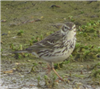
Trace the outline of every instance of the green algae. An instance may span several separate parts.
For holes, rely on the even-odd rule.
[[[55,86],[59,89],[63,87],[66,89],[66,86],[71,85],[68,89],[70,89],[74,80],[78,81],[83,82],[83,86],[85,84],[92,84],[90,81],[91,81],[93,77],[95,82],[98,81],[94,78],[99,78],[98,66],[96,71],[95,72],[93,68],[93,71],[90,75],[90,71],[86,68],[87,64],[88,66],[93,65],[100,61],[100,57],[98,56],[100,51],[100,15],[100,10],[97,8],[100,8],[100,2],[90,2],[92,3],[86,2],[60,1],[51,1],[53,2],[47,1],[29,1],[31,2],[23,1],[15,1],[17,2],[11,1],[2,1],[1,4],[1,21],[2,19],[1,26],[1,31],[2,49],[2,53],[8,53],[14,50],[19,50],[24,49],[30,46],[46,37],[59,29],[51,25],[53,25],[57,23],[63,23],[69,21],[71,21],[75,23],[77,27],[77,33],[76,38],[77,36],[77,42],[75,50],[69,58],[63,62],[59,64],[61,68],[59,70],[59,67],[55,64],[56,69],[59,74],[64,76],[66,80],[69,77],[73,77],[72,81],[68,84],[58,83],[59,84]],[[21,81],[23,83],[22,79],[26,81],[24,83],[29,81],[30,85],[35,83],[37,79],[37,84],[39,81],[40,89],[44,88],[41,86],[46,86],[41,84],[41,82],[45,81],[45,78],[43,76],[46,74],[43,74],[44,69],[42,68],[46,68],[46,63],[39,63],[43,60],[37,58],[32,55],[28,54],[17,54],[17,58],[12,55],[5,56],[1,56],[2,60],[2,71],[4,71],[15,68],[16,69],[14,73],[15,75],[11,74],[17,79],[15,80],[14,78],[14,83]],[[47,78],[46,82],[48,87],[53,87],[51,86],[55,85],[55,80],[58,78],[53,76],[50,77],[52,82],[51,84]],[[8,79],[10,84],[13,84],[10,78],[6,74],[6,78],[2,77],[3,80],[8,81],[5,79]],[[32,75],[31,73],[27,74],[26,72],[30,72],[30,71],[33,65],[33,71]],[[89,80],[89,82],[85,81],[84,77],[85,79],[86,77],[88,81]],[[20,63],[20,65],[16,66],[16,63]],[[83,75],[81,75],[81,70],[83,70]],[[20,76],[21,75],[26,76],[23,78]],[[38,72],[36,71],[40,70],[43,72]],[[88,77],[88,76],[92,75],[92,78]],[[56,5],[55,8],[51,6]],[[29,89],[30,87],[32,87],[27,85]],[[94,82],[94,86],[97,86],[96,85]],[[87,70],[87,75],[85,73]],[[82,80],[79,78],[83,78]]]

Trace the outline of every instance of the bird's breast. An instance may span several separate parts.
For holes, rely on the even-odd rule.
[[[63,47],[58,46],[60,47],[55,47],[51,53],[49,50],[44,52],[45,53],[41,53],[40,56],[41,58],[49,62],[58,62],[62,61],[66,59],[70,56],[73,51],[75,47],[76,40],[74,39],[70,40],[68,40],[61,46]]]

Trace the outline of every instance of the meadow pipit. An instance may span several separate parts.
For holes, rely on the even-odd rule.
[[[53,63],[59,62],[64,60],[68,58],[71,54],[73,51],[75,47],[76,39],[76,35],[75,37],[76,33],[76,28],[75,24],[71,22],[66,22],[68,23],[65,23],[61,25],[61,29],[58,31],[50,35],[41,41],[40,41],[29,47],[24,50],[12,52],[15,53],[20,53],[27,52],[31,53],[36,56],[46,61],[50,64],[50,66],[52,69],[61,80],[63,80],[58,74],[55,70],[53,66]]]

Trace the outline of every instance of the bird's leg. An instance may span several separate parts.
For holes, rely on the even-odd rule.
[[[58,69],[61,69],[59,63],[58,64]]]
[[[64,81],[59,75],[54,68],[53,63],[52,64],[52,69],[57,76],[58,76],[60,80]]]
[[[51,71],[51,67],[48,63],[47,65],[47,69],[48,69],[47,73],[48,75]]]

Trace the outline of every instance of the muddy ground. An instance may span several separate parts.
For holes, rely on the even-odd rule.
[[[98,1],[93,2],[91,1],[83,1],[85,2],[79,1],[47,1],[2,1],[1,4],[1,79],[0,84],[1,82],[1,87],[0,89],[100,89],[100,2]],[[69,22],[69,21],[73,22],[76,24],[77,28],[77,36],[76,34],[77,40],[76,47],[72,55],[62,63],[59,63],[60,68],[59,69],[58,64],[55,64],[55,68],[56,70],[59,74],[65,81],[65,82],[59,80],[57,76],[52,72],[48,75],[47,76],[46,62],[45,62],[41,59],[37,58],[34,56],[30,54],[19,54],[15,55],[9,53],[18,50],[24,49],[38,41],[42,40],[42,39],[56,31],[60,29],[55,25],[58,23],[62,23]]]

